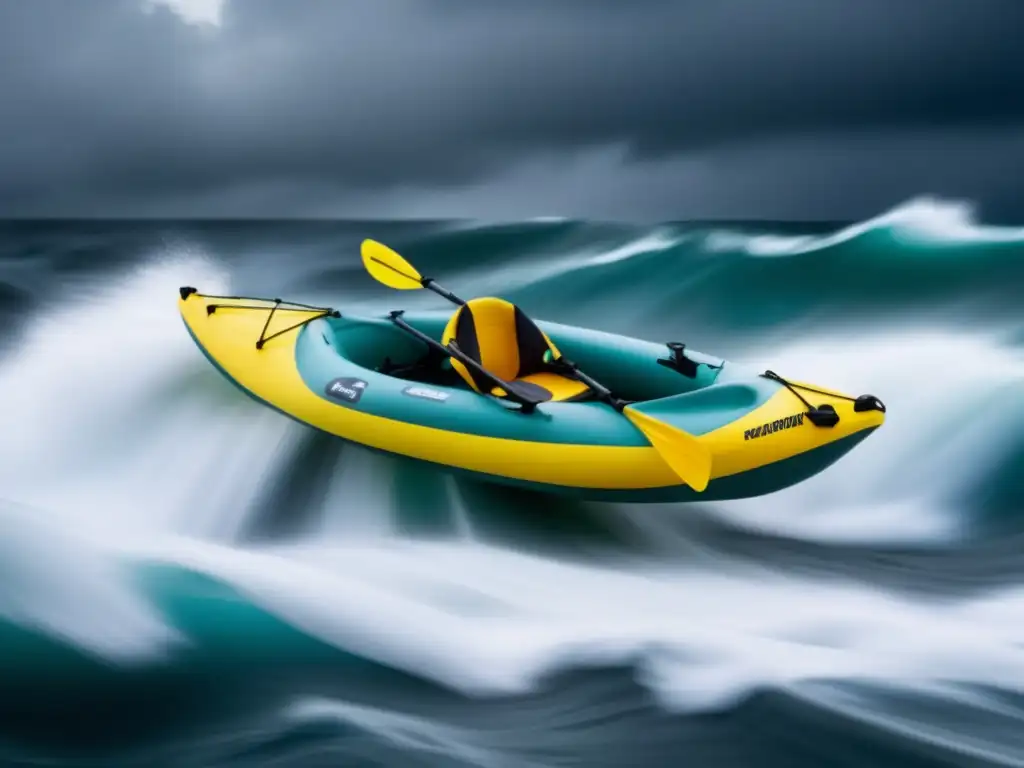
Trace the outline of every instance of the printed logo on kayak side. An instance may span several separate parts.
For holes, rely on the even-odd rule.
[[[367,382],[357,378],[344,377],[334,379],[327,384],[325,388],[325,394],[333,399],[346,403],[356,404],[360,399],[367,386]]]
[[[745,430],[744,435],[745,440],[755,439],[781,431],[802,425],[805,413],[801,413],[771,422],[749,429]]]
[[[438,402],[445,402],[451,395],[441,391],[419,386],[410,386],[403,389],[403,394],[411,396],[430,400]]]

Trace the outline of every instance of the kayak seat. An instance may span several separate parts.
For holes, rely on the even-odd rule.
[[[467,301],[453,314],[442,335],[442,343],[446,345],[453,339],[464,353],[500,379],[520,385],[516,389],[526,390],[544,400],[565,402],[585,399],[592,394],[588,386],[555,370],[544,358],[548,351],[555,360],[561,355],[549,338],[516,305],[499,298],[483,297]],[[473,390],[502,397],[505,393],[475,378],[475,374],[458,361],[452,358],[452,366]]]

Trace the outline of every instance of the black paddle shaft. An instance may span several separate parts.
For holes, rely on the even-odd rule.
[[[465,301],[441,286],[431,278],[422,278],[421,283],[424,287],[432,291],[454,303],[461,306],[466,305]]]

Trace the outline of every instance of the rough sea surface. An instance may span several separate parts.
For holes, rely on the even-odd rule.
[[[1004,766],[1024,764],[1024,230],[985,225],[963,204],[921,199],[864,222],[807,225],[758,222],[667,225],[653,228],[554,220],[485,224],[466,222],[39,222],[0,224],[0,759],[7,766],[623,766]],[[445,306],[432,293],[389,292],[362,272],[357,246],[365,236],[383,240],[461,296],[502,294],[537,317],[667,341],[854,393],[873,392],[889,406],[886,426],[826,472],[790,490],[743,502],[650,506],[571,503],[454,479],[329,439],[247,399],[217,373],[190,340],[176,311],[177,286],[326,303],[349,312]]]

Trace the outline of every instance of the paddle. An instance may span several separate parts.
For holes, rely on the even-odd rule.
[[[710,452],[695,436],[635,409],[627,403],[617,398],[605,387],[563,357],[555,361],[573,372],[578,379],[592,389],[600,399],[622,414],[643,434],[665,462],[685,483],[698,492],[704,491],[710,479],[712,459]],[[363,241],[361,250],[363,263],[370,275],[386,286],[400,290],[430,289],[456,304],[463,305],[464,301],[435,283],[432,279],[422,277],[418,271],[394,250],[378,242],[368,239]],[[392,312],[391,319],[399,326],[439,351],[470,365],[473,369],[491,379],[529,411],[537,404],[520,395],[510,383],[500,381],[460,350],[447,347],[402,321],[400,312]]]
[[[368,272],[379,282],[389,287],[400,290],[413,290],[427,288],[458,305],[464,305],[465,301],[438,285],[430,278],[423,278],[418,271],[401,256],[390,248],[378,242],[368,239],[363,241],[361,251],[363,263]]]

